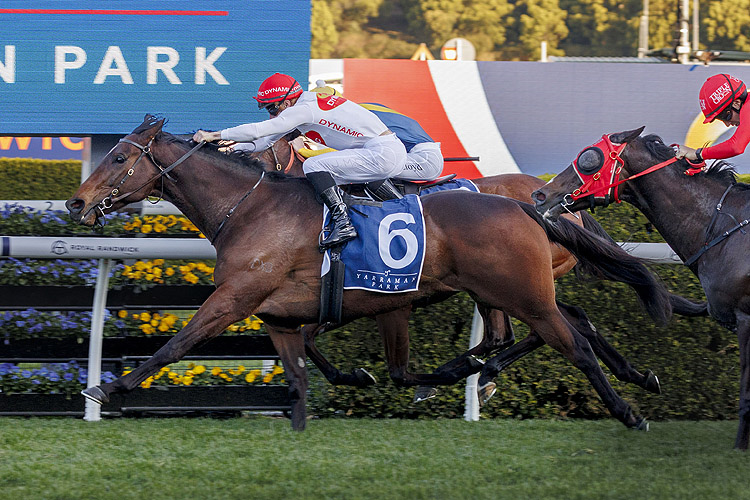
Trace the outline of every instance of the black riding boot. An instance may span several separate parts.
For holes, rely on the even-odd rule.
[[[336,185],[331,174],[327,172],[315,172],[307,175],[308,180],[313,184],[320,199],[328,208],[331,214],[331,229],[327,238],[320,242],[320,246],[321,250],[342,244],[357,237],[357,232],[352,224],[348,214],[347,207],[342,197],[339,189]]]
[[[375,198],[380,201],[384,201],[394,199],[399,199],[404,198],[402,194],[389,178],[381,181],[373,181],[365,184],[365,189]]]

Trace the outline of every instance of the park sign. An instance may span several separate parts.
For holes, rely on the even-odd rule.
[[[287,73],[304,83],[308,77],[310,38],[310,0],[198,0],[191,2],[164,0],[157,2],[140,0],[96,2],[57,0],[4,0],[0,5],[0,135],[62,135],[127,134],[141,121],[146,113],[167,117],[171,133],[189,133],[199,128],[218,129],[264,118],[252,98],[263,79],[275,72]]]

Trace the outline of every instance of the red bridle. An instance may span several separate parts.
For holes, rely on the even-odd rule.
[[[592,196],[596,199],[602,199],[605,206],[610,203],[612,198],[617,204],[621,202],[617,188],[620,184],[653,172],[676,162],[676,157],[654,165],[641,172],[622,179],[619,178],[624,163],[620,155],[628,143],[614,145],[605,133],[600,141],[582,151],[573,163],[574,169],[581,180],[582,186],[566,196],[563,202],[563,206],[571,205],[575,201],[585,197]],[[590,150],[596,151],[604,157],[600,166],[595,169],[588,167],[580,167],[579,162],[584,154]],[[705,167],[705,162],[693,163],[688,160],[691,167],[685,170],[686,175],[695,175],[703,171]]]

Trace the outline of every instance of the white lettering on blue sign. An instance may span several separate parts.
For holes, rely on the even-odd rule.
[[[150,85],[158,84],[160,72],[170,84],[179,86],[182,82],[174,71],[180,60],[180,54],[175,48],[164,46],[148,46],[146,50],[146,83]],[[108,77],[119,78],[121,84],[132,85],[134,80],[120,46],[109,46],[103,57],[93,83],[104,84]],[[55,46],[54,80],[55,84],[66,84],[66,72],[83,68],[88,61],[88,54],[83,48],[76,46]],[[228,47],[218,47],[213,49],[210,54],[206,55],[206,47],[195,47],[195,61],[194,76],[196,85],[206,85],[206,73],[219,85],[231,85],[224,76],[214,65]],[[15,63],[15,46],[5,46],[5,64],[0,63],[0,75],[6,83],[14,83],[16,70]]]
[[[11,45],[6,45],[4,52],[4,62],[0,60],[0,78],[6,83],[15,83],[15,76],[16,72],[15,67],[15,46]]]

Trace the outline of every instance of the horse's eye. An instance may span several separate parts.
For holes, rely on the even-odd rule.
[[[126,159],[125,155],[119,154],[115,156],[115,162],[120,163],[125,163]]]

